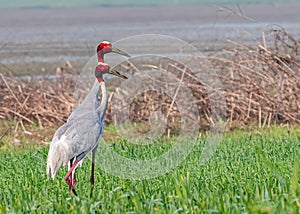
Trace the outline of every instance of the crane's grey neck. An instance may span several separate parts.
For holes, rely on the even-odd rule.
[[[100,88],[102,96],[101,99],[100,105],[96,110],[96,111],[99,115],[101,122],[102,120],[103,122],[106,111],[108,102],[108,96],[107,91],[105,86],[105,82],[104,81],[99,83],[98,82],[98,86],[100,83]],[[97,103],[98,101],[99,89],[97,94],[96,97]]]
[[[103,120],[107,108],[108,96],[107,91],[105,86],[105,82],[101,82],[99,83],[96,79],[92,88],[82,103],[79,108],[81,109],[80,111],[88,112],[92,112],[91,111],[95,113],[94,117],[98,117],[101,120]],[[101,96],[102,94],[100,105],[98,100],[99,94],[99,88],[101,91]]]

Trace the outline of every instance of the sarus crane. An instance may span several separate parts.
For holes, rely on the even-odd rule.
[[[47,169],[46,169],[48,177],[52,176],[53,180],[55,178],[56,174],[61,166],[66,166],[68,163],[68,171],[65,176],[65,180],[69,187],[71,194],[77,195],[75,190],[76,184],[75,172],[78,166],[81,166],[84,160],[92,150],[92,165],[90,179],[91,184],[94,185],[94,174],[95,156],[99,141],[103,132],[104,126],[104,118],[108,101],[108,97],[103,76],[105,74],[111,74],[126,79],[128,78],[104,63],[104,54],[112,52],[120,54],[129,57],[127,53],[119,49],[112,47],[111,42],[103,41],[98,45],[97,50],[98,64],[95,69],[95,74],[96,80],[91,90],[80,105],[71,113],[66,123],[61,126],[55,133],[51,142],[47,160]],[[99,90],[100,88],[102,96],[100,104],[98,100]]]

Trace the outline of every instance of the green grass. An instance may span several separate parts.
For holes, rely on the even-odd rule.
[[[0,213],[23,213],[27,212],[40,213],[174,213],[300,213],[300,188],[299,184],[300,176],[299,171],[300,157],[300,132],[295,130],[288,133],[283,129],[270,131],[256,132],[251,133],[237,132],[225,135],[214,156],[204,165],[199,165],[199,159],[205,139],[200,140],[188,157],[180,166],[168,174],[154,179],[137,181],[124,179],[107,174],[100,169],[96,169],[96,182],[93,188],[89,185],[90,160],[86,160],[77,173],[77,192],[80,197],[70,197],[68,189],[63,179],[66,169],[62,168],[59,172],[55,180],[47,180],[45,172],[46,159],[48,148],[44,147],[29,150],[14,148],[0,152]],[[134,153],[135,146],[121,140],[110,144],[116,152],[124,156],[136,158],[143,158],[142,153],[147,154],[146,158],[151,158],[169,148],[166,142],[159,142],[153,145],[140,146]]]

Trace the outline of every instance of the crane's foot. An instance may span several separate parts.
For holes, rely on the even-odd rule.
[[[75,188],[76,186],[76,182],[75,173],[73,179],[71,175],[65,178],[66,183],[67,183],[70,188]]]
[[[65,180],[68,185],[70,190],[70,194],[72,195],[73,193],[76,197],[77,195],[77,194],[75,190],[76,186],[76,181],[75,172],[72,179],[72,173],[67,177],[65,177]]]
[[[93,196],[94,185],[92,185],[90,191],[90,198],[94,197]]]
[[[72,188],[70,188],[70,195],[73,195],[78,196],[76,191],[74,187],[74,189]]]
[[[66,176],[65,180],[69,187],[71,188],[72,184],[72,180],[71,176],[67,177]]]
[[[77,196],[76,189],[75,191],[76,185],[76,180],[74,176],[73,180],[71,177],[68,177],[66,180],[66,181],[68,185],[70,190],[70,194],[73,195]]]
[[[76,160],[73,164],[72,166],[67,173],[65,177],[65,180],[69,187],[71,194],[72,196],[72,193],[77,196],[77,194],[75,190],[76,185],[75,170],[73,173],[73,169],[74,171],[77,164],[78,164],[78,160]]]

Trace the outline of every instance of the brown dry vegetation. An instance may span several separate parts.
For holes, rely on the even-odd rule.
[[[237,45],[233,48],[224,52],[224,56],[215,57],[211,57],[211,61],[214,67],[221,70],[220,75],[223,84],[226,89],[226,97],[229,126],[236,127],[240,125],[248,125],[254,123],[260,126],[270,125],[270,123],[283,124],[300,124],[300,43],[282,29],[273,29],[263,35],[261,44],[254,48],[250,48],[242,45]]]
[[[241,44],[235,44],[229,49],[224,50],[220,53],[208,57],[211,63],[212,69],[215,70],[223,86],[226,103],[226,119],[228,128],[247,127],[253,125],[261,127],[268,126],[273,123],[278,124],[300,124],[300,43],[282,29],[277,28],[263,34],[261,43],[255,47],[248,47]],[[23,80],[13,75],[6,75],[0,74],[0,120],[11,122],[3,128],[1,134],[10,129],[15,133],[22,132],[28,133],[29,127],[37,124],[39,130],[51,127],[56,127],[66,121],[67,117],[71,112],[73,107],[72,100],[73,91],[76,83],[73,78],[68,78],[68,73],[76,72],[69,63],[64,68],[60,68],[55,81],[43,79],[39,81]],[[163,114],[168,116],[168,129],[177,128],[180,117],[174,98],[150,89],[149,91],[135,97],[130,106],[130,119],[134,122],[147,121],[152,112],[160,108]],[[199,128],[206,128],[212,123],[211,118],[210,100],[203,84],[187,71],[183,82],[192,90],[193,96],[197,98],[197,105],[200,118]],[[109,105],[106,122],[111,123],[112,119]],[[182,71],[182,67],[178,65],[173,65],[178,70]],[[2,66],[1,70],[7,71],[6,67]],[[128,70],[137,69],[128,66]],[[178,72],[176,77],[181,78]]]

